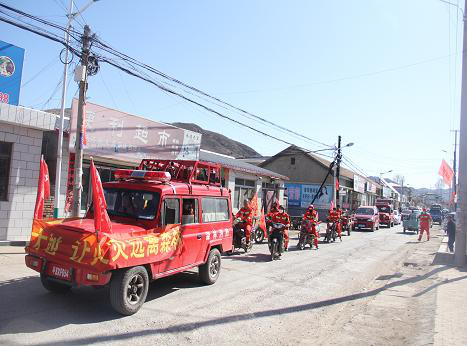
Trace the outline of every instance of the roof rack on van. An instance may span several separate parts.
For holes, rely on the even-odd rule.
[[[183,182],[186,183],[208,185],[221,186],[221,182],[220,165],[201,161],[181,160],[169,160],[147,159],[143,159],[138,167],[138,170],[157,171],[168,172],[171,176],[171,181]]]

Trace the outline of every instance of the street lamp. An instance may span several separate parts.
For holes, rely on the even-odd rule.
[[[59,134],[57,150],[57,158],[55,180],[54,212],[54,217],[58,218],[60,207],[60,194],[61,176],[62,158],[63,136],[65,109],[67,86],[68,52],[69,54],[69,40],[72,21],[79,15],[80,15],[95,2],[99,0],[91,0],[77,12],[72,12],[74,4],[73,0],[70,0],[69,7],[69,12],[67,15],[68,21],[65,33],[65,40],[66,44],[65,51],[65,58],[62,91],[61,107],[60,111]]]

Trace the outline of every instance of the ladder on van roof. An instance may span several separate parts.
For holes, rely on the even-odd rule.
[[[156,171],[161,171],[170,173],[172,181],[194,184],[210,185],[215,186],[221,186],[221,176],[220,171],[221,165],[202,161],[180,160],[143,159],[138,167],[139,170]]]

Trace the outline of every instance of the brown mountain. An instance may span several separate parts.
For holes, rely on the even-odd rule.
[[[206,150],[222,154],[232,156],[236,158],[253,157],[261,157],[260,154],[250,147],[237,141],[231,139],[223,135],[216,132],[206,130],[195,124],[191,123],[186,123],[174,122],[172,125],[188,130],[194,131],[202,134],[201,148]]]

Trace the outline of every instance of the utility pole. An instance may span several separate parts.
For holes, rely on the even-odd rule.
[[[83,70],[81,75],[82,77],[79,83],[79,94],[78,111],[75,146],[75,164],[74,169],[75,175],[73,191],[73,199],[72,216],[77,218],[80,214],[81,206],[82,178],[83,171],[82,167],[83,163],[83,114],[85,102],[85,98],[87,87],[87,71],[91,37],[90,34],[90,29],[88,25],[85,25],[84,29],[84,33],[82,37],[82,46],[81,67]]]
[[[67,27],[65,33],[65,40],[66,44],[65,51],[65,58],[63,79],[62,92],[61,107],[60,114],[59,131],[59,135],[57,149],[57,159],[56,166],[55,183],[54,206],[54,218],[58,218],[60,209],[60,197],[61,175],[63,144],[63,131],[64,125],[65,107],[67,87],[67,71],[68,67],[69,41],[69,32],[71,28],[72,15],[73,5],[73,0],[70,0],[69,8],[68,21]]]
[[[337,153],[336,168],[336,177],[338,183],[339,181],[339,187],[340,185],[340,166],[342,157],[341,150],[341,137],[339,134],[338,139]],[[335,195],[335,199],[334,204],[337,208],[337,204],[341,204],[339,202],[340,194],[339,196],[339,191],[340,190],[336,189],[336,180],[334,183]]]
[[[459,208],[456,215],[456,230],[455,253],[455,264],[462,267],[466,262],[466,222],[467,212],[466,208],[467,190],[467,105],[467,32],[466,17],[464,12],[463,44],[462,57],[462,73],[461,96],[461,117],[460,121],[459,156],[459,176],[458,183],[459,187],[458,202],[458,206]],[[464,10],[467,8],[467,0],[465,0]]]
[[[454,172],[452,185],[452,189],[454,196],[454,210],[452,211],[456,212],[457,210],[457,200],[456,202],[457,196],[457,136],[458,130],[454,130],[455,138],[454,154],[453,163],[453,172]]]

